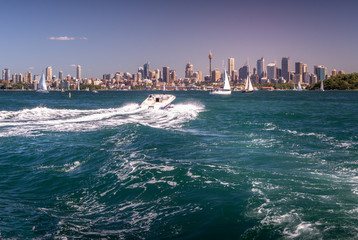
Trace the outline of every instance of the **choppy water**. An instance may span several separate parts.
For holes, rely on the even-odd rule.
[[[0,92],[0,238],[50,238],[176,239],[285,239],[358,238],[358,92],[255,92],[251,94],[234,93],[230,96],[213,96],[205,92],[173,92],[177,97],[174,108],[167,111],[152,111],[139,109],[139,103],[145,99],[150,92],[72,92],[72,98],[68,99],[68,93]]]

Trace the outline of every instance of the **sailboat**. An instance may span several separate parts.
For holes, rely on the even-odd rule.
[[[43,72],[42,75],[38,85],[38,89],[37,92],[42,93],[49,93],[47,89],[47,87],[46,80],[44,74]]]
[[[302,88],[300,82],[298,82],[297,91],[302,91]]]
[[[241,91],[243,92],[241,93],[249,93],[253,92],[253,87],[250,79],[248,75],[245,83],[245,89]]]
[[[230,85],[226,71],[225,69],[224,76],[224,84],[223,89],[214,89],[208,93],[211,93],[209,94],[224,95],[230,95],[231,93],[231,89]]]
[[[326,91],[324,89],[323,80],[321,80],[320,91]]]

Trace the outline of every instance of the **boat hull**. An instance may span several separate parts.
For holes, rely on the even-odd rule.
[[[49,93],[49,91],[45,90],[38,90],[35,92],[40,93]]]
[[[171,104],[175,99],[176,98],[174,95],[160,94],[152,94],[148,96],[148,98],[143,101],[141,105],[142,108],[158,110],[162,110],[170,108],[173,105]]]
[[[230,95],[231,93],[231,91],[224,91],[218,90],[220,91],[214,91],[210,92],[210,94],[215,95]]]

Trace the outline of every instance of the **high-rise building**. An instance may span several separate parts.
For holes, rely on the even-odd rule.
[[[197,72],[198,78],[196,79],[200,82],[204,81],[203,80],[203,73],[200,71]]]
[[[211,80],[214,82],[218,81],[221,77],[221,74],[219,70],[214,70],[212,71]]]
[[[79,65],[77,65],[76,78],[79,80],[81,80],[81,66]]]
[[[232,80],[233,78],[233,72],[235,68],[235,59],[233,58],[229,58],[228,61],[228,74],[231,78]]]
[[[160,70],[158,69],[155,70],[156,74],[156,79],[158,80],[162,78],[162,74]]]
[[[177,80],[176,77],[176,71],[174,70],[170,70],[170,83],[172,83]]]
[[[138,80],[142,80],[144,77],[144,68],[142,67],[138,67],[138,71],[137,72],[141,74],[137,74],[139,75],[137,76],[141,78],[138,78]]]
[[[304,75],[297,73],[295,73],[294,76],[294,84],[302,83],[302,76]]]
[[[264,77],[264,59],[262,56],[262,58],[257,60],[257,74],[262,77],[263,75]]]
[[[249,70],[249,65],[246,63],[244,66],[239,69],[239,79],[242,80],[246,79],[249,74],[250,68]]]
[[[303,75],[303,63],[301,62],[296,62],[295,65],[295,74],[298,74]]]
[[[271,80],[276,80],[277,78],[277,76],[276,63],[271,63],[267,65],[267,78]]]
[[[63,71],[59,71],[59,80],[63,80]]]
[[[238,81],[239,79],[238,71],[237,70],[233,70],[232,73],[232,79],[230,80],[234,81]]]
[[[9,81],[10,79],[10,70],[7,68],[5,68],[2,73],[3,76],[2,77],[3,80],[5,80]]]
[[[149,77],[149,62],[148,62],[144,64],[143,67],[143,77],[144,79],[148,79]]]
[[[281,73],[283,78],[288,82],[290,79],[290,61],[289,57],[284,57],[282,58],[281,67]]]
[[[322,65],[317,65],[319,66],[314,66],[314,73],[316,74],[318,82],[319,81],[323,81],[326,77],[326,67]]]
[[[302,72],[303,76],[306,72],[307,74],[307,64],[303,64],[302,68],[303,74]]]
[[[25,75],[25,82],[31,84],[33,79],[33,76],[31,72],[26,72]]]
[[[193,66],[194,65],[189,62],[186,66],[185,73],[185,77],[188,78],[192,77],[194,72]]]
[[[169,83],[170,79],[170,67],[163,67],[163,82]]]
[[[51,81],[52,79],[52,66],[48,66],[47,68],[46,66],[46,79],[47,81]]]

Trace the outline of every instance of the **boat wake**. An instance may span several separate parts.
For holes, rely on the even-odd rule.
[[[68,109],[55,109],[41,106],[30,109],[24,109],[17,111],[0,111],[0,137],[19,136],[28,136],[41,135],[47,132],[80,132],[93,131],[104,128],[111,128],[125,124],[138,124],[155,128],[172,129],[179,129],[185,123],[195,119],[200,112],[204,110],[204,106],[200,104],[190,103],[185,103],[176,105],[169,110],[160,110],[144,109],[134,102],[117,108],[88,110]]]

